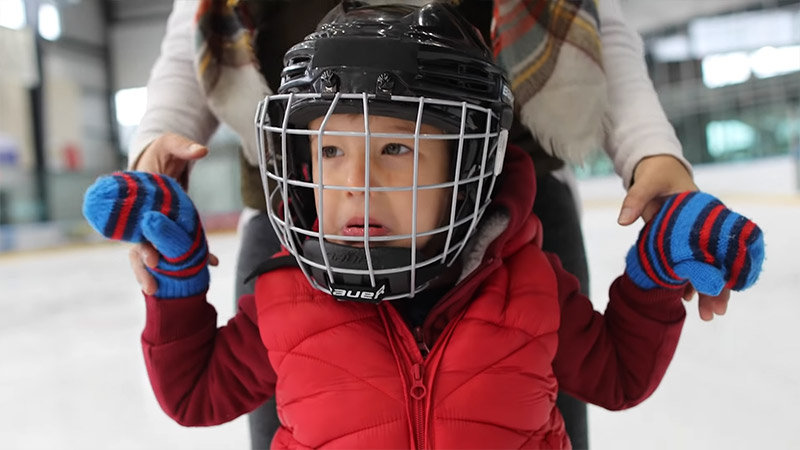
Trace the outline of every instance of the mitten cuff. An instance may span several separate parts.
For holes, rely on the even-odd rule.
[[[210,277],[206,257],[200,265],[189,269],[174,271],[169,271],[157,268],[148,270],[156,279],[158,286],[155,296],[162,299],[171,299],[180,298],[198,295],[207,291],[210,283]]]

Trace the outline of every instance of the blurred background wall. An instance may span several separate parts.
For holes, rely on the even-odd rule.
[[[126,167],[128,143],[145,108],[147,95],[145,86],[153,63],[158,55],[172,1],[165,0],[0,0],[0,252],[53,246],[65,243],[94,239],[82,219],[80,208],[84,191],[98,175]],[[197,167],[196,177],[203,178],[204,173],[214,172],[213,185],[194,183],[198,206],[208,216],[234,217],[241,204],[238,186],[238,162],[235,151],[237,140],[228,130],[221,129],[212,141],[213,155]],[[231,226],[233,221],[223,220],[223,226]]]
[[[647,63],[662,104],[684,147],[685,156],[695,165],[796,154],[800,145],[800,6],[797,1],[746,0],[702,1],[632,1],[624,2],[627,17],[635,24],[645,40]],[[581,172],[591,174],[609,173],[612,169],[609,162],[599,154]]]

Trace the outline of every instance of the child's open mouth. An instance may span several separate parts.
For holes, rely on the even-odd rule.
[[[352,220],[342,228],[342,235],[347,236],[364,236],[366,227],[363,219],[356,219]],[[381,224],[370,220],[369,227],[369,236],[384,236],[388,234],[388,229]]]

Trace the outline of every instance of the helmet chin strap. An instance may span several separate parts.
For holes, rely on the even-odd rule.
[[[400,297],[409,297],[411,282],[411,269],[399,270],[383,274],[375,274],[375,287],[371,283],[365,248],[325,242],[326,255],[333,273],[333,280],[329,279],[327,270],[311,266],[311,275],[319,285],[326,286],[337,300],[375,303]],[[373,271],[392,269],[411,266],[411,248],[387,247],[370,247]],[[444,266],[440,261],[423,267],[416,267],[416,278],[417,292],[426,288],[430,282],[443,272]],[[304,255],[313,262],[325,267],[325,261],[323,257],[318,238],[308,238],[303,244]],[[343,269],[364,271],[366,274],[356,274],[342,273],[338,269]],[[425,261],[424,253],[418,250],[416,261]]]

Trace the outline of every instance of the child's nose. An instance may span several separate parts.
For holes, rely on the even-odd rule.
[[[365,181],[367,178],[367,165],[365,156],[363,152],[359,152],[351,158],[347,166],[345,175],[346,187],[359,188],[362,190],[349,190],[347,191],[349,195],[363,195],[363,189],[365,186]]]

